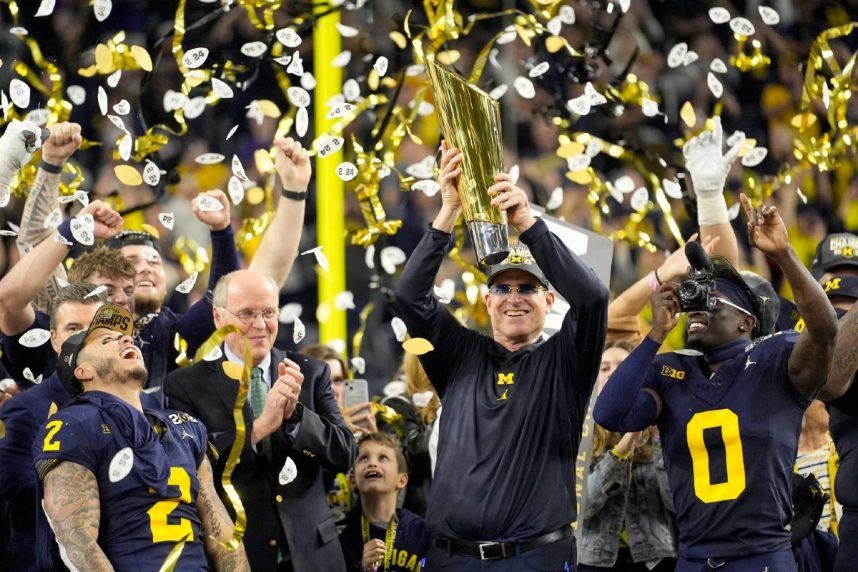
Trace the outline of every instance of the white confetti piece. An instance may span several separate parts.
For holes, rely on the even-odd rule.
[[[31,121],[36,124],[43,127],[46,123],[49,116],[49,110],[42,108],[29,111],[24,118],[25,121]]]
[[[134,454],[131,447],[125,447],[114,455],[109,465],[109,478],[110,482],[115,483],[124,479],[130,472],[134,463]]]
[[[336,119],[340,118],[354,110],[354,106],[346,102],[336,105],[330,109],[326,115],[326,119]]]
[[[752,149],[741,158],[742,165],[746,167],[754,167],[760,164],[766,157],[768,152],[767,148],[758,146]]]
[[[123,135],[119,141],[118,150],[120,158],[124,161],[128,161],[130,159],[133,145],[133,138],[127,133]]]
[[[219,360],[223,356],[223,352],[220,346],[215,346],[211,351],[202,358],[205,361],[214,361]]]
[[[728,69],[725,63],[719,58],[714,58],[710,64],[710,68],[713,72],[720,73],[727,73]]]
[[[55,234],[57,235],[54,235],[55,240],[60,244],[61,244],[70,248],[71,248],[75,245],[70,241],[69,241],[59,234]]]
[[[298,474],[295,462],[290,458],[288,456],[278,476],[278,482],[284,486],[294,481]]]
[[[517,76],[513,82],[513,86],[519,96],[525,99],[532,99],[535,95],[535,88],[531,80],[523,76]]]
[[[249,57],[256,58],[261,56],[266,53],[267,49],[267,45],[263,42],[259,41],[254,41],[243,44],[240,49],[241,53]]]
[[[641,212],[645,209],[649,200],[649,195],[647,189],[644,187],[640,187],[632,193],[630,200],[630,204],[635,211]]]
[[[352,56],[351,51],[347,50],[342,50],[338,55],[333,58],[330,65],[334,68],[342,68],[346,66],[350,61]]]
[[[156,186],[160,182],[161,172],[157,165],[153,162],[151,160],[147,160],[145,166],[143,170],[143,178],[146,183],[151,186]]]
[[[224,207],[222,203],[216,199],[208,195],[199,195],[195,200],[199,207],[202,212],[214,212],[218,211],[223,210]]]
[[[737,130],[732,133],[726,140],[726,144],[728,147],[732,147],[737,144],[741,144],[746,138],[745,133]]]
[[[780,21],[780,17],[777,11],[769,7],[763,6],[759,6],[758,10],[762,20],[764,23],[770,26],[776,26]]]
[[[311,254],[315,257],[317,263],[325,272],[329,272],[329,267],[327,258],[322,250],[322,246],[318,246],[302,253],[302,255]]]
[[[336,173],[338,177],[342,180],[347,182],[353,180],[357,175],[358,171],[356,166],[350,162],[346,161],[339,164],[336,169]]]
[[[590,81],[585,86],[584,95],[588,101],[591,106],[596,106],[607,103],[607,98],[603,95],[597,91]]]
[[[382,268],[384,269],[386,273],[391,275],[395,274],[397,266],[404,263],[406,260],[406,256],[403,250],[396,246],[390,246],[383,248],[380,252],[380,259]]]
[[[431,390],[423,392],[419,392],[412,394],[412,402],[416,407],[420,408],[424,408],[428,406],[435,394]]]
[[[102,284],[98,286],[83,297],[85,298],[96,297],[103,293],[106,293],[108,290],[107,286]]]
[[[699,59],[699,55],[695,52],[691,50],[689,50],[686,55],[683,61],[683,66],[687,66],[693,63]]]
[[[292,57],[293,56],[286,55],[282,56],[274,58],[273,57],[273,61],[283,66],[288,66],[291,61]]]
[[[576,17],[574,9],[571,5],[562,5],[559,10],[558,15],[562,23],[566,25],[572,25],[576,22]]]
[[[297,344],[305,338],[306,329],[303,323],[297,316],[294,320],[293,329],[293,343]]]
[[[804,194],[800,188],[797,188],[796,191],[798,196],[802,203],[803,204],[808,204],[808,197]]]
[[[348,310],[355,309],[354,296],[353,292],[349,291],[344,291],[339,293],[335,296],[334,303],[334,307],[338,310]]]
[[[309,124],[309,119],[308,112],[306,107],[302,107],[297,110],[295,122],[296,134],[300,137],[304,137],[307,132]]]
[[[555,210],[559,208],[562,204],[564,199],[564,195],[563,188],[558,186],[552,192],[545,206],[546,210]]]
[[[108,114],[106,117],[116,128],[125,133],[128,133],[128,130],[125,125],[122,119],[116,115]]]
[[[94,15],[97,21],[102,22],[106,20],[109,16],[112,10],[112,0],[95,0],[93,7]]]
[[[300,83],[303,88],[307,90],[312,90],[316,87],[317,83],[315,76],[310,72],[305,72],[300,78]]]
[[[397,341],[400,342],[404,341],[405,337],[407,334],[407,328],[404,322],[398,317],[394,317],[391,321],[391,326],[394,332]]]
[[[728,208],[728,219],[731,221],[735,220],[738,216],[740,211],[741,205],[738,201]]]
[[[374,62],[373,67],[379,76],[382,77],[386,75],[388,69],[389,63],[388,58],[384,56],[381,56]]]
[[[681,187],[678,182],[663,177],[662,181],[662,188],[667,196],[672,199],[682,199],[682,191]]]
[[[423,192],[426,196],[431,197],[438,193],[440,189],[440,185],[435,181],[431,179],[425,179],[416,182],[411,185],[411,190]]]
[[[707,77],[707,84],[711,92],[715,98],[720,98],[723,94],[723,86],[719,79],[712,72],[708,72]]]
[[[591,163],[592,158],[586,154],[579,154],[567,158],[567,165],[570,171],[575,172],[582,171],[588,167]]]
[[[360,96],[360,85],[356,80],[352,79],[348,79],[343,85],[343,93],[345,101],[353,102],[357,100]]]
[[[17,236],[19,234],[16,232],[11,230],[1,229],[0,230],[0,236],[13,237]]]
[[[345,25],[341,23],[336,23],[335,25],[337,29],[341,36],[347,38],[356,37],[359,32],[356,28]]]
[[[710,18],[713,23],[717,24],[721,24],[725,23],[729,21],[731,17],[729,11],[724,8],[720,7],[716,7],[710,9],[708,13]]]
[[[744,36],[752,36],[755,32],[755,27],[749,20],[743,17],[735,17],[730,20],[730,28],[735,33]]]
[[[520,174],[520,169],[518,164],[514,164],[509,170],[508,173],[510,177],[512,185],[515,185],[518,181]]]
[[[18,78],[11,79],[9,86],[9,96],[13,104],[20,109],[23,109],[29,106],[31,93],[30,86]]]
[[[222,99],[228,99],[234,97],[234,92],[230,85],[223,81],[217,78],[212,78],[211,83],[212,89],[216,96]]]
[[[303,61],[300,56],[300,54],[296,51],[291,58],[291,60],[287,67],[287,73],[297,76],[302,76],[304,72],[303,67]]]
[[[419,162],[412,164],[406,167],[406,173],[409,175],[419,179],[426,179],[434,176],[435,156],[433,155],[428,155]]]
[[[35,12],[35,17],[41,17],[50,15],[53,11],[55,6],[55,0],[42,0],[36,13]]]
[[[59,208],[54,208],[45,219],[43,226],[44,229],[55,229],[61,224],[63,219],[63,215]]]
[[[322,140],[319,142],[317,150],[319,156],[323,158],[335,153],[342,148],[345,140],[341,137],[333,137],[323,136]]]
[[[283,28],[278,30],[275,35],[277,40],[286,47],[291,48],[296,48],[301,44],[302,40],[293,28]]]
[[[199,275],[199,271],[194,271],[189,277],[180,283],[176,286],[175,290],[181,293],[186,294],[190,292],[193,288]]]
[[[230,177],[227,188],[231,202],[236,205],[241,203],[244,198],[245,194],[244,186],[242,182],[238,177],[234,175]]]
[[[648,98],[642,99],[642,111],[645,116],[649,117],[653,117],[659,113],[658,104],[656,101]]]
[[[107,77],[106,80],[107,85],[111,88],[115,88],[118,84],[121,78],[122,70],[116,70]]]
[[[366,363],[364,358],[357,356],[351,359],[350,362],[354,371],[359,375],[364,375]]]
[[[66,91],[71,102],[75,105],[81,105],[85,102],[86,98],[86,93],[85,89],[81,86],[77,85],[69,85]]]
[[[591,111],[591,106],[587,98],[587,96],[582,94],[582,95],[567,101],[567,108],[572,112],[580,116],[586,116]]]
[[[678,67],[684,63],[686,54],[688,53],[688,45],[684,42],[680,42],[673,46],[669,52],[667,58],[667,63],[670,68],[674,68]]]
[[[496,45],[503,45],[508,44],[514,41],[517,37],[517,33],[514,25],[509,25],[505,30],[498,38],[496,41]]]
[[[172,230],[174,225],[175,219],[173,212],[165,212],[157,214],[159,221],[163,226],[169,230]]]
[[[455,282],[451,279],[448,278],[443,280],[440,286],[433,286],[433,292],[441,304],[449,304],[455,296]]]
[[[245,171],[241,162],[237,155],[234,154],[232,158],[231,165],[232,173],[237,177],[243,181],[249,181]]]
[[[635,184],[633,179],[629,175],[624,175],[619,178],[613,183],[613,187],[623,194],[632,193],[635,189]]]
[[[211,153],[205,153],[200,155],[195,158],[195,162],[199,164],[207,165],[219,163],[225,160],[225,156],[223,154],[210,152]]]
[[[73,198],[79,202],[84,207],[88,206],[89,202],[89,197],[85,191],[78,190],[74,192]]]
[[[547,72],[550,68],[550,64],[547,62],[541,62],[529,70],[528,75],[531,78],[535,78],[541,76]]]
[[[627,13],[630,8],[631,4],[631,0],[619,0],[620,9],[622,14],[623,14]]]
[[[122,99],[122,100],[113,106],[114,112],[118,114],[123,116],[129,113],[131,108],[130,104],[126,99]]]
[[[27,36],[28,34],[28,30],[24,27],[20,26],[17,26],[9,28],[9,32],[14,35],[21,36]]]
[[[281,308],[278,319],[280,323],[288,324],[294,322],[295,319],[299,317],[303,310],[302,306],[297,303],[288,303]]]
[[[234,134],[237,130],[238,129],[238,125],[234,125],[230,130],[227,135],[225,139],[225,140],[229,140]]]
[[[508,90],[508,84],[501,84],[493,88],[489,93],[490,97],[496,100],[500,99],[504,95],[505,95]]]
[[[293,105],[300,108],[309,106],[311,102],[310,94],[304,88],[297,86],[290,86],[287,90],[287,96],[290,102]]]
[[[167,90],[164,95],[163,100],[163,107],[165,111],[172,112],[183,108],[189,99],[182,93],[171,90]]]
[[[19,344],[28,348],[34,348],[42,346],[50,340],[50,331],[40,328],[34,328],[27,331],[19,337]]]
[[[92,214],[86,214],[86,215],[72,219],[70,223],[70,231],[75,240],[81,244],[89,246],[93,244],[95,239],[94,232],[95,224]]]
[[[587,144],[585,150],[585,154],[592,158],[596,157],[601,151],[602,148],[600,139],[594,138]]]
[[[25,367],[22,373],[25,379],[35,384],[40,384],[42,380],[42,374],[38,375],[39,376],[34,377],[32,372],[29,367]]]
[[[555,16],[548,21],[546,25],[546,28],[550,34],[555,36],[559,36],[562,30],[563,22],[559,16]]]
[[[182,59],[182,62],[184,66],[190,69],[196,69],[204,64],[209,54],[209,50],[204,47],[198,47],[186,51]]]
[[[202,96],[198,96],[188,100],[183,107],[185,119],[194,119],[200,116],[204,112],[206,105],[205,98]]]

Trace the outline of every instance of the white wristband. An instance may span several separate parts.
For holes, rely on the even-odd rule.
[[[726,202],[722,193],[719,193],[713,196],[697,196],[697,211],[698,225],[701,226],[715,225],[725,223],[729,223],[729,216]]]

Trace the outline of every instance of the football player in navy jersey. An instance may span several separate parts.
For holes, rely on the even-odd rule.
[[[207,434],[201,422],[182,412],[143,409],[140,398],[147,375],[141,353],[130,336],[133,326],[132,316],[125,308],[107,304],[98,310],[89,328],[70,337],[63,345],[59,356],[58,373],[68,391],[76,399],[49,419],[33,443],[35,466],[43,485],[43,509],[54,532],[62,559],[70,569],[93,570],[156,571],[172,558],[178,571],[208,570],[207,556],[216,570],[250,570],[242,544],[229,548],[234,526],[216,493],[206,452]]]
[[[837,335],[837,318],[823,291],[797,257],[789,244],[786,229],[775,207],[753,208],[745,195],[741,196],[748,218],[749,242],[781,266],[807,325],[801,333],[790,330],[771,335],[760,327],[769,300],[763,300],[725,260],[714,260],[714,291],[707,291],[705,309],[688,312],[688,347],[694,350],[655,355],[669,332],[674,328],[682,308],[677,284],[664,284],[653,298],[653,328],[647,337],[622,364],[604,387],[594,410],[594,421],[613,431],[640,431],[656,421],[660,429],[680,536],[678,572],[718,569],[723,572],[774,571],[796,570],[786,526],[791,520],[790,476],[795,458],[803,413],[812,398],[838,394],[843,389],[826,382]]]

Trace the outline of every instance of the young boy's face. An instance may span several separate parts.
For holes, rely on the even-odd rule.
[[[396,492],[407,484],[407,473],[400,473],[395,452],[391,447],[373,442],[364,442],[360,447],[359,454],[355,463],[354,470],[355,483],[359,492],[363,494],[378,494]]]

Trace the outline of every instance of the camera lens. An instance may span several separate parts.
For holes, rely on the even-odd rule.
[[[703,284],[693,280],[686,280],[680,285],[679,294],[681,304],[683,311],[690,311],[707,310],[707,290]]]

